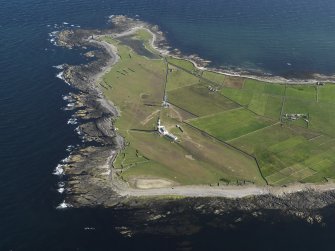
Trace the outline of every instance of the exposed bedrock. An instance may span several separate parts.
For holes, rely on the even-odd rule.
[[[111,155],[111,151],[110,147],[87,147],[72,153],[65,168],[65,172],[67,177],[67,183],[69,187],[67,191],[67,201],[75,207],[80,207],[84,206],[91,207],[99,206],[110,207],[116,205],[119,201],[119,196],[114,192],[113,192],[109,170],[109,159]]]

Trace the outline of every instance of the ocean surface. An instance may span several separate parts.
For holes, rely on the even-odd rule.
[[[62,71],[54,67],[63,63],[78,64],[85,60],[77,50],[65,50],[54,46],[52,32],[67,28],[105,28],[109,26],[107,18],[111,15],[124,14],[156,24],[166,33],[170,44],[187,54],[195,53],[206,59],[211,60],[213,65],[246,69],[284,76],[303,76],[313,73],[331,75],[335,73],[335,1],[330,0],[129,0],[0,0],[0,250],[200,250],[334,250],[335,211],[332,207],[325,210],[324,224],[312,224],[273,212],[265,212],[266,217],[246,217],[242,220],[237,216],[215,217],[215,224],[210,224],[211,216],[193,215],[192,211],[181,213],[180,218],[161,227],[170,227],[169,233],[161,231],[144,231],[130,237],[121,234],[117,227],[129,224],[128,219],[132,213],[105,209],[56,209],[64,199],[58,192],[59,178],[53,174],[55,168],[69,153],[66,149],[81,143],[75,131],[76,125],[68,122],[72,114],[71,110],[66,109],[67,103],[63,97],[71,91],[71,87],[55,76]],[[189,228],[197,221],[197,228]],[[224,224],[231,221],[235,224]]]

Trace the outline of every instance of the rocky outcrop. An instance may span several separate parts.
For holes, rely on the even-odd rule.
[[[109,174],[109,165],[108,160],[111,155],[111,151],[110,147],[87,147],[77,151],[70,156],[68,163],[65,169],[68,187],[67,194],[67,200],[72,206],[79,207],[85,206],[94,207],[98,206],[111,207],[119,203],[119,196],[113,191]]]
[[[77,131],[84,143],[80,148],[71,153],[69,157],[64,161],[63,167],[65,176],[66,188],[66,201],[75,207],[94,207],[98,206],[111,207],[117,204],[120,200],[120,196],[115,193],[112,186],[112,181],[110,173],[110,167],[117,149],[123,146],[123,139],[115,133],[114,126],[115,117],[118,115],[118,111],[113,106],[104,99],[101,92],[97,86],[97,81],[102,71],[112,65],[115,60],[112,55],[106,51],[106,47],[100,45],[89,40],[92,35],[99,35],[100,32],[95,30],[67,30],[59,33],[57,45],[69,48],[78,47],[84,49],[94,47],[94,50],[85,55],[95,59],[85,64],[73,66],[71,65],[64,65],[63,79],[77,90],[69,95],[68,99],[73,105],[75,111],[73,116],[80,121]]]

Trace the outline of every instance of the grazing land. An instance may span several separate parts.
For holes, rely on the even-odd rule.
[[[118,154],[113,164],[120,177],[134,187],[141,188],[171,187],[181,185],[202,185],[219,186],[228,184],[285,185],[293,183],[325,183],[335,178],[335,85],[328,83],[313,85],[271,83],[198,69],[191,61],[162,55],[151,46],[152,35],[146,29],[139,29],[135,33],[119,37],[104,36],[99,38],[116,46],[119,57],[118,61],[99,83],[104,94],[120,111],[120,116],[114,121],[116,129],[125,139],[126,145]],[[163,127],[166,133],[158,130]]]

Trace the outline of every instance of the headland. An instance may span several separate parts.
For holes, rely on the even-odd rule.
[[[75,116],[81,120],[78,130],[86,144],[70,154],[61,167],[66,183],[66,201],[73,206],[132,207],[144,206],[153,203],[170,203],[175,200],[193,205],[200,203],[211,205],[208,209],[215,211],[273,209],[285,210],[294,214],[313,211],[335,203],[335,184],[333,184],[335,160],[334,131],[335,121],[331,113],[335,105],[334,99],[335,89],[331,78],[314,75],[319,79],[286,79],[274,76],[251,76],[246,73],[234,73],[208,67],[208,62],[195,55],[185,56],[180,51],[170,48],[163,34],[156,26],[123,16],[115,16],[112,20],[112,28],[108,30],[65,30],[58,34],[58,45],[66,47],[95,48],[85,53],[93,59],[88,64],[76,66],[65,65],[63,78],[77,90],[70,95],[76,109]]]

